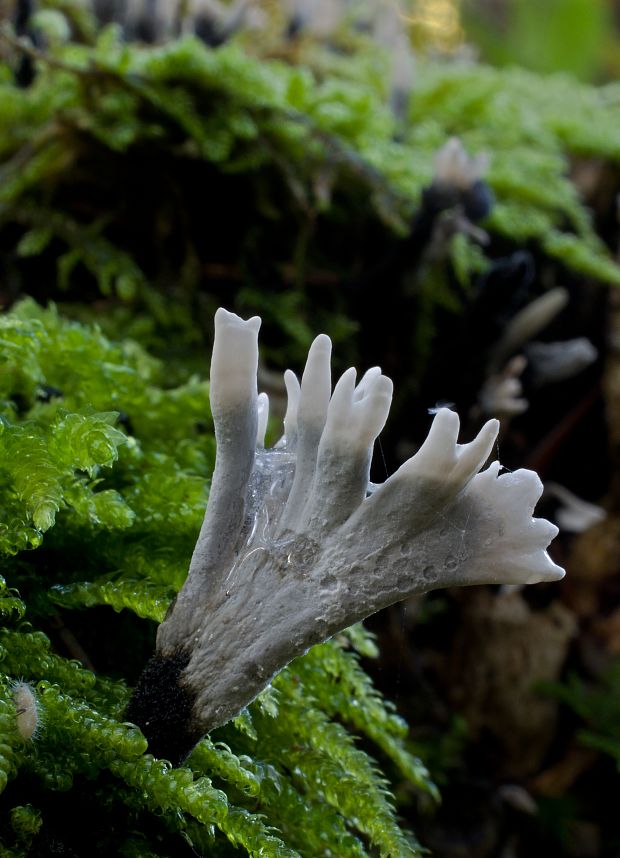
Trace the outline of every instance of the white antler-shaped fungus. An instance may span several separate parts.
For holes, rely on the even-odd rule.
[[[313,645],[394,602],[435,588],[479,584],[521,584],[558,580],[564,574],[545,551],[558,529],[545,520],[531,518],[543,486],[535,473],[525,470],[501,474],[498,462],[481,471],[494,446],[500,424],[494,419],[486,423],[472,443],[458,445],[459,417],[449,409],[440,409],[420,450],[381,485],[369,494],[369,473],[374,442],[387,421],[393,386],[377,367],[369,370],[356,385],[355,369],[346,370],[332,391],[329,337],[320,334],[310,348],[301,384],[292,372],[285,373],[288,402],[282,439],[270,450],[264,446],[268,401],[256,388],[259,318],[245,321],[221,308],[215,316],[215,339],[211,370],[211,403],[217,442],[217,458],[208,506],[186,582],[158,633],[156,654],[145,671],[127,714],[144,728],[154,752],[181,758],[202,735],[235,715],[265,687],[276,672]]]

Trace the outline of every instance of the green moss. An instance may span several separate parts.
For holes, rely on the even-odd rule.
[[[30,262],[41,256],[53,265],[59,291],[77,289],[118,298],[156,318],[158,326],[196,336],[195,322],[209,315],[199,308],[211,283],[205,263],[232,269],[226,295],[230,304],[262,309],[270,324],[303,352],[317,320],[317,301],[308,300],[307,272],[325,261],[324,228],[337,228],[346,217],[361,243],[368,229],[405,232],[432,177],[434,154],[450,135],[458,135],[471,152],[488,152],[491,162],[488,179],[498,202],[484,226],[495,239],[534,243],[551,262],[611,284],[619,281],[618,267],[595,234],[589,211],[569,177],[574,158],[598,158],[615,165],[619,159],[617,86],[590,87],[563,75],[544,77],[521,70],[419,62],[406,123],[398,129],[388,107],[382,61],[376,49],[339,58],[317,49],[308,66],[250,55],[239,41],[211,50],[192,36],[152,48],[121,42],[115,28],[107,28],[94,41],[72,42],[41,52],[34,84],[17,90],[6,67],[0,85],[0,228],[19,230],[18,252]],[[452,270],[461,284],[485,267],[485,248],[460,239],[452,245]],[[293,262],[298,274],[276,304],[265,297],[263,276],[277,283],[282,267]],[[350,268],[367,260],[342,248],[331,261],[336,276],[350,277]],[[334,334],[347,337],[345,296],[339,294],[329,318]],[[133,201],[111,191],[117,182],[132,185]],[[433,295],[418,308],[433,323]],[[434,277],[446,281],[440,293],[455,289],[444,269]],[[139,203],[144,192],[149,194],[145,209]],[[268,259],[256,260],[257,247]],[[274,270],[256,273],[262,264]]]
[[[371,656],[375,651],[373,641],[360,627],[343,634],[340,642],[318,647],[284,672],[242,716],[199,744],[186,766],[177,769],[145,753],[148,744],[137,728],[122,721],[129,692],[120,662],[116,679],[98,674],[57,652],[58,605],[68,626],[97,606],[109,606],[134,618],[135,633],[148,640],[153,621],[159,622],[182,581],[201,522],[213,455],[206,384],[196,377],[173,389],[162,386],[166,369],[135,344],[110,342],[98,329],[62,319],[53,307],[46,310],[27,300],[1,319],[5,348],[2,367],[4,479],[0,487],[0,505],[13,511],[12,528],[5,527],[0,595],[0,686],[0,784],[9,797],[23,778],[35,778],[42,811],[14,807],[6,849],[36,843],[46,832],[45,796],[62,790],[71,796],[107,776],[116,785],[101,813],[112,815],[120,802],[142,816],[140,845],[128,832],[116,831],[116,846],[128,854],[157,854],[162,819],[173,842],[190,841],[196,848],[292,858],[296,855],[418,855],[416,844],[398,826],[384,776],[338,719],[372,740],[420,790],[433,792],[423,766],[405,750],[406,726],[391,712],[359,666],[350,645]],[[30,681],[37,701],[39,724],[34,738],[25,742],[18,737],[11,688],[16,679]],[[95,662],[108,647],[106,621],[99,613],[97,637],[91,641]],[[33,625],[25,624],[20,588],[27,594]],[[337,680],[347,695],[333,694]],[[355,695],[360,713],[350,704]]]
[[[66,807],[96,806],[102,848],[126,856],[180,854],[186,845],[202,854],[280,856],[412,856],[422,850],[398,822],[386,776],[371,754],[422,794],[437,797],[425,767],[407,748],[407,727],[372,685],[357,657],[376,655],[374,640],[358,626],[289,665],[246,711],[199,744],[183,768],[149,756],[141,733],[122,720],[131,687],[152,646],[155,627],[183,582],[207,501],[215,451],[204,371],[212,312],[219,305],[264,315],[270,365],[300,362],[315,331],[326,330],[342,347],[344,361],[355,356],[357,285],[377,262],[368,249],[376,243],[386,257],[408,231],[433,174],[433,155],[454,134],[473,152],[488,151],[495,204],[484,224],[489,244],[459,231],[443,251],[405,264],[400,283],[378,282],[416,300],[403,349],[420,358],[430,355],[438,317],[459,311],[495,256],[528,245],[545,267],[617,285],[619,273],[570,177],[574,159],[597,158],[615,169],[619,158],[617,85],[594,89],[562,76],[546,78],[515,70],[419,62],[406,120],[398,126],[388,107],[385,57],[362,51],[339,55],[317,47],[305,64],[251,55],[241,40],[212,51],[193,36],[152,48],[123,43],[114,27],[98,32],[86,10],[69,0],[42,0],[41,6],[66,12],[74,24],[74,40],[35,51],[33,85],[16,86],[10,50],[0,62],[0,260],[14,304],[0,320],[0,776],[10,812],[0,817],[0,854],[19,855],[44,847],[56,793],[65,791]],[[18,739],[11,686],[21,678],[34,684],[42,726],[32,742]],[[84,667],[75,656],[90,659],[99,670]],[[24,784],[35,794],[22,804]]]

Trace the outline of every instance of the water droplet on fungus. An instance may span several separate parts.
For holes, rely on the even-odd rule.
[[[428,565],[422,569],[422,577],[425,582],[430,582],[434,581],[437,577],[434,566],[432,565]]]

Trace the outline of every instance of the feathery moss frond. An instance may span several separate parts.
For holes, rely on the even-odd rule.
[[[145,737],[122,718],[130,693],[126,679],[112,679],[56,652],[57,607],[62,609],[68,625],[96,614],[97,606],[111,605],[139,636],[152,629],[144,620],[161,621],[171,599],[182,583],[204,510],[213,455],[207,387],[197,376],[167,387],[164,367],[133,342],[113,343],[98,328],[63,319],[56,310],[24,300],[0,321],[5,342],[0,375],[4,412],[0,441],[5,479],[0,485],[2,571],[7,583],[0,581],[0,686],[0,784],[10,792],[12,779],[33,778],[41,791],[66,791],[68,801],[109,777],[101,813],[105,817],[120,802],[139,817],[144,840],[126,837],[121,854],[158,853],[162,825],[173,842],[187,841],[211,855],[243,853],[270,858],[310,858],[417,855],[417,847],[398,827],[384,777],[337,719],[347,720],[343,701],[329,702],[331,676],[338,670],[369,713],[347,723],[372,738],[410,776],[421,777],[401,745],[404,728],[373,691],[353,655],[334,643],[310,653],[306,679],[289,669],[232,725],[200,744],[185,767],[175,769],[148,754]],[[34,739],[20,740],[10,688],[19,680],[32,683],[39,724]],[[376,650],[370,636],[360,627],[342,633],[342,645],[371,656]],[[37,814],[21,810],[14,815],[21,833],[38,843]],[[102,611],[96,631],[114,645],[113,611]],[[324,672],[324,689],[316,677]]]
[[[172,588],[159,586],[148,580],[109,577],[98,580],[80,582],[64,585],[55,585],[49,592],[50,599],[57,604],[67,608],[87,608],[96,605],[109,605],[116,611],[127,609],[131,610],[139,617],[152,620],[158,623],[162,622],[175,592]]]
[[[368,676],[361,668],[356,657],[352,653],[344,651],[337,641],[332,640],[313,648],[305,657],[294,662],[291,667],[302,681],[304,686],[320,703],[322,709],[332,717],[339,717],[356,731],[370,738],[393,762],[409,781],[438,798],[437,793],[426,768],[419,759],[407,752],[404,742],[408,729],[406,724],[388,705],[373,686]]]

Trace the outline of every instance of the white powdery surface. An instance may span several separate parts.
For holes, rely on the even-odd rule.
[[[532,515],[543,488],[535,472],[524,470],[503,474],[497,461],[481,471],[495,444],[500,423],[490,419],[471,443],[458,445],[459,417],[449,409],[440,409],[420,450],[381,485],[368,491],[373,444],[386,423],[391,402],[393,384],[375,367],[357,382],[355,369],[346,370],[332,391],[329,338],[322,334],[312,343],[301,382],[289,370],[285,375],[288,400],[284,437],[271,450],[263,447],[268,410],[267,396],[257,393],[258,317],[246,321],[220,308],[215,317],[216,332],[211,371],[211,402],[217,441],[217,459],[207,510],[186,583],[158,633],[157,651],[165,657],[183,649],[191,655],[181,678],[194,697],[193,719],[205,732],[233,717],[265,687],[276,672],[308,648],[378,610],[411,595],[437,588],[478,584],[527,584],[560,579],[564,573],[545,552],[558,528]]]

